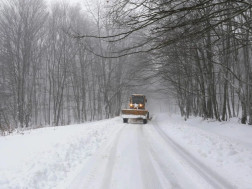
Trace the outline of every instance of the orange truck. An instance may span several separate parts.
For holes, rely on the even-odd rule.
[[[129,109],[122,109],[121,115],[123,119],[123,123],[128,123],[128,120],[131,119],[141,119],[143,120],[143,124],[146,124],[148,119],[149,119],[149,112],[145,108],[147,101],[145,95],[139,94],[132,94],[130,98]]]

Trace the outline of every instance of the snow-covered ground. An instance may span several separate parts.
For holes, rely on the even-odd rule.
[[[58,127],[52,127],[26,131],[22,134],[0,137],[0,188],[90,188],[105,188],[134,188],[138,189],[145,188],[230,188],[250,189],[252,185],[252,127],[239,124],[236,119],[226,122],[204,121],[198,117],[184,121],[180,116],[167,116],[167,114],[158,114],[148,124],[136,123],[123,124],[121,118],[117,118],[90,123]]]
[[[54,188],[61,184],[65,185],[67,181],[71,178],[82,164],[94,154],[113,133],[117,131],[117,118],[109,120],[101,121],[90,123],[66,126],[52,127],[38,129],[27,131],[22,134],[15,134],[11,136],[0,137],[0,189],[11,188],[15,188],[19,189],[24,188],[34,189],[39,188]]]
[[[192,118],[185,122],[180,117],[176,116],[171,117],[168,122],[166,117],[161,115],[156,118],[160,124],[160,128],[174,141],[191,155],[208,167],[214,174],[218,174],[225,180],[231,184],[236,188],[252,188],[252,127],[247,125],[242,125],[238,123],[238,119],[234,118],[228,122],[220,122],[211,120],[207,121],[200,118]]]

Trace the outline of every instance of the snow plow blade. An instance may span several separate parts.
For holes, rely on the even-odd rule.
[[[148,117],[148,112],[147,110],[135,109],[123,109],[122,112],[122,117],[125,118],[140,118],[147,119]]]

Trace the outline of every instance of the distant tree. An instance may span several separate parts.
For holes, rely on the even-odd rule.
[[[33,106],[32,101],[34,95],[34,91],[36,87],[36,73],[38,61],[37,53],[35,51],[41,44],[39,43],[41,38],[40,32],[46,20],[46,7],[44,2],[40,0],[12,0],[3,4],[3,7],[1,12],[0,29],[0,33],[3,44],[2,49],[2,61],[5,65],[5,71],[8,73],[7,78],[12,96],[8,108],[11,110],[13,118],[20,127],[28,126],[31,119]]]

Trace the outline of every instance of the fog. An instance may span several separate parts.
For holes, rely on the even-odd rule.
[[[178,113],[184,117],[197,116],[225,121],[232,117],[240,117],[242,123],[252,124],[252,78],[251,39],[250,34],[251,28],[248,22],[251,18],[251,4],[247,2],[241,2],[231,5],[226,1],[221,4],[209,0],[209,7],[214,8],[207,12],[203,4],[175,1],[188,9],[177,9],[173,1],[164,1],[151,2],[143,0],[138,2],[125,0],[115,1],[76,1],[9,0],[1,2],[0,27],[0,120],[1,130],[12,130],[16,128],[31,127],[38,127],[48,125],[64,125],[104,119],[119,116],[122,108],[128,107],[130,95],[136,93],[145,94],[148,99],[148,107],[153,114],[159,112]],[[216,20],[221,20],[214,25]],[[229,11],[225,12],[227,6]]]

